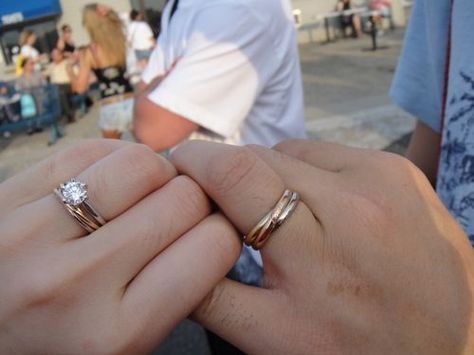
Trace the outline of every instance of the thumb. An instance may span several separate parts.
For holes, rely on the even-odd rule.
[[[201,324],[206,328],[237,347],[245,353],[267,353],[274,354],[279,352],[278,348],[273,349],[278,342],[274,340],[283,330],[282,323],[279,319],[283,318],[287,303],[284,295],[275,290],[264,289],[246,285],[224,278],[206,297],[192,314],[192,318]]]

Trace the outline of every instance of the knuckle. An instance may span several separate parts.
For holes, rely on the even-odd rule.
[[[407,182],[419,179],[425,180],[426,178],[422,171],[414,164],[406,158],[400,155],[392,153],[382,152],[374,152],[374,161],[376,165],[378,170],[384,172],[386,176],[390,177],[393,180],[397,180],[401,184],[406,185]]]
[[[134,144],[125,148],[123,153],[121,156],[121,170],[127,171],[128,175],[131,179],[151,183],[161,180],[166,176],[166,181],[176,175],[176,169],[165,159],[146,146],[141,144]]]
[[[92,161],[102,154],[110,150],[108,141],[92,139],[90,140],[84,140],[74,145],[63,152],[57,154],[46,162],[46,180],[51,181],[55,181],[57,177],[62,175],[64,170],[64,166],[70,164],[72,159],[76,161],[79,159],[88,162]]]
[[[207,173],[207,179],[209,182],[211,187],[219,194],[225,195],[235,190],[241,182],[248,178],[258,161],[257,156],[247,147],[239,147],[231,152],[211,161],[208,166]]]
[[[191,217],[197,214],[201,215],[203,212],[208,213],[210,209],[209,199],[199,185],[189,177],[181,175],[172,180],[173,195],[176,200],[180,210],[180,214]]]
[[[352,197],[351,202],[353,210],[356,211],[357,215],[356,222],[365,230],[369,230],[372,232],[377,232],[376,235],[382,235],[390,230],[393,222],[391,209],[389,203],[382,198],[375,197],[373,198],[361,195],[356,195]]]
[[[288,139],[290,140],[285,140],[274,145],[272,149],[273,149],[282,153],[285,153],[290,154],[295,157],[300,159],[305,157],[308,153],[308,149],[306,145],[297,144],[301,141],[300,140],[294,139]]]
[[[141,144],[133,144],[123,149],[121,153],[120,161],[122,168],[128,171],[148,172],[152,173],[156,171],[156,167],[157,163],[161,161],[156,153],[146,146]],[[149,172],[152,168],[154,170]]]
[[[229,268],[235,263],[240,254],[242,245],[237,232],[230,222],[226,218],[218,214],[216,214],[209,217],[214,226],[212,235],[215,236],[210,247],[213,248],[212,253],[215,256],[216,266],[229,264]]]
[[[272,148],[273,149],[281,151],[291,150],[294,149],[297,144],[300,140],[294,139],[286,139],[288,140],[284,140],[274,145]]]

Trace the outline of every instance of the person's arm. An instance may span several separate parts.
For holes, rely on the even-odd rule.
[[[73,91],[79,94],[85,93],[89,87],[89,80],[91,72],[91,59],[87,49],[79,54],[79,72],[76,74],[73,68],[73,62],[68,60],[67,70],[71,83],[71,87]]]
[[[158,152],[168,149],[178,144],[184,140],[193,132],[199,128],[199,125],[178,114],[172,112],[155,103],[148,99],[149,90],[144,82],[141,82],[138,87],[139,92],[135,97],[134,118],[134,133],[137,140]],[[157,78],[152,84],[158,85],[162,78]]]
[[[199,126],[177,114],[165,109],[148,98],[148,95],[158,87],[166,76],[173,70],[175,63],[168,68],[165,68],[163,60],[163,54],[160,47],[156,47],[149,59],[149,63],[142,75],[142,79],[135,89],[134,124],[134,135],[137,140],[158,152],[163,151],[174,146],[187,138],[194,130],[198,129]]]
[[[187,138],[189,134],[201,127],[225,138],[234,135],[253,107],[257,95],[261,87],[271,74],[274,62],[273,41],[267,34],[267,25],[246,6],[241,4],[209,6],[198,15],[195,21],[195,34],[191,36],[185,53],[172,69],[165,68],[166,76],[157,86],[145,95],[139,95],[136,102],[134,128],[137,139],[157,151],[170,148]],[[150,81],[154,76],[147,76],[145,81]],[[149,62],[152,66],[154,61],[153,55]]]
[[[160,152],[170,148],[178,144],[184,140],[193,132],[199,128],[199,125],[178,114],[172,112],[156,104],[149,99],[148,95],[155,90],[172,70],[176,64],[176,62],[170,66],[168,73],[157,76],[147,84],[142,80],[137,86],[135,95],[134,118],[135,116],[134,127],[134,133],[137,140],[150,147],[155,151]]]
[[[56,48],[61,51],[63,51],[65,47],[65,41],[61,38],[59,38],[57,42]]]
[[[427,177],[434,187],[436,184],[436,179],[439,160],[441,138],[440,134],[432,129],[421,121],[418,121],[407,151],[406,157],[420,169]]]
[[[435,186],[440,149],[440,133],[442,129],[443,105],[444,97],[446,58],[446,46],[448,42],[449,16],[449,7],[448,2],[432,11],[425,1],[416,1],[406,33],[404,47],[400,57],[390,92],[390,96],[395,104],[418,120],[416,127],[407,152],[406,157],[422,170],[432,184]]]

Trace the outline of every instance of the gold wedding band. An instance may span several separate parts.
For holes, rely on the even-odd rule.
[[[256,250],[260,250],[265,245],[272,233],[282,225],[291,215],[296,208],[300,198],[298,193],[286,189],[283,194],[276,204],[274,208],[265,215],[250,231],[244,238],[244,243]]]
[[[54,190],[55,194],[59,197],[68,211],[88,233],[91,233],[98,229],[106,223],[102,217],[91,205],[88,200],[87,185],[73,178],[70,180],[62,184]]]

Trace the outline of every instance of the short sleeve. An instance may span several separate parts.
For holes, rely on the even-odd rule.
[[[205,6],[196,14],[185,51],[173,69],[159,87],[149,95],[149,99],[159,105],[192,121],[205,128],[226,138],[231,137],[237,130],[252,108],[256,99],[275,64],[273,46],[270,37],[266,32],[266,26],[262,19],[253,13],[252,9],[242,4],[228,2],[224,4],[214,4]]]
[[[161,48],[159,44],[156,45],[149,58],[147,66],[141,75],[141,79],[144,83],[148,84],[156,77],[165,74],[164,59],[163,53]]]
[[[434,2],[427,0],[418,0],[414,2],[414,7],[409,26],[406,34],[404,46],[392,85],[390,95],[394,103],[426,124],[436,131],[440,131],[441,125],[446,64],[449,27],[449,3],[445,0]]]
[[[141,28],[141,34],[144,38],[149,39],[154,37],[153,33],[149,25],[145,22],[143,22]]]

